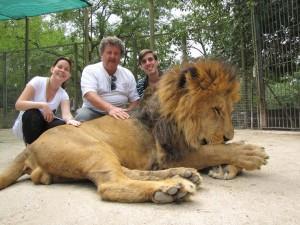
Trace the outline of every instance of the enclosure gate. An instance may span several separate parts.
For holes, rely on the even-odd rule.
[[[300,130],[300,32],[300,4],[299,0],[260,0],[256,2],[252,19],[253,23],[255,55],[256,63],[254,76],[256,80],[258,100],[257,114],[258,122],[260,128],[280,129]]]

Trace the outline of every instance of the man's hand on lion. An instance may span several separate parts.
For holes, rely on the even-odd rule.
[[[128,119],[130,117],[128,113],[126,112],[129,110],[118,107],[113,106],[109,109],[108,114],[108,115],[114,117],[116,119]]]

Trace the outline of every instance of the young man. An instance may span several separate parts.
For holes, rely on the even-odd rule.
[[[138,59],[139,66],[140,68],[146,75],[145,77],[137,81],[137,89],[138,93],[141,98],[143,97],[144,91],[147,87],[152,87],[150,88],[156,89],[159,80],[162,73],[160,72],[159,67],[159,62],[157,56],[157,54],[153,51],[149,49],[144,49],[140,51]]]
[[[78,109],[77,112],[76,119],[80,121],[87,121],[107,114],[117,119],[125,119],[129,118],[129,114],[127,112],[133,109],[137,106],[139,98],[136,88],[136,83],[133,74],[127,69],[119,65],[122,56],[124,52],[124,45],[122,41],[116,37],[106,37],[100,42],[99,49],[101,57],[101,62],[86,66],[82,72],[81,85],[83,100],[82,108]]]

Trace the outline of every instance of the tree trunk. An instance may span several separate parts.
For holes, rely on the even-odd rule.
[[[150,33],[150,48],[153,50],[155,50],[155,42],[154,25],[155,21],[154,18],[154,0],[149,0],[149,17]]]
[[[84,11],[84,66],[88,64],[89,62],[89,12],[88,8],[85,8]]]

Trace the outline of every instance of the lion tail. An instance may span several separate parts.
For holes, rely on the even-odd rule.
[[[4,171],[0,173],[0,190],[4,189],[5,188],[13,183],[20,177],[24,174],[25,162],[28,156],[28,150],[27,148],[17,156],[14,160]]]

